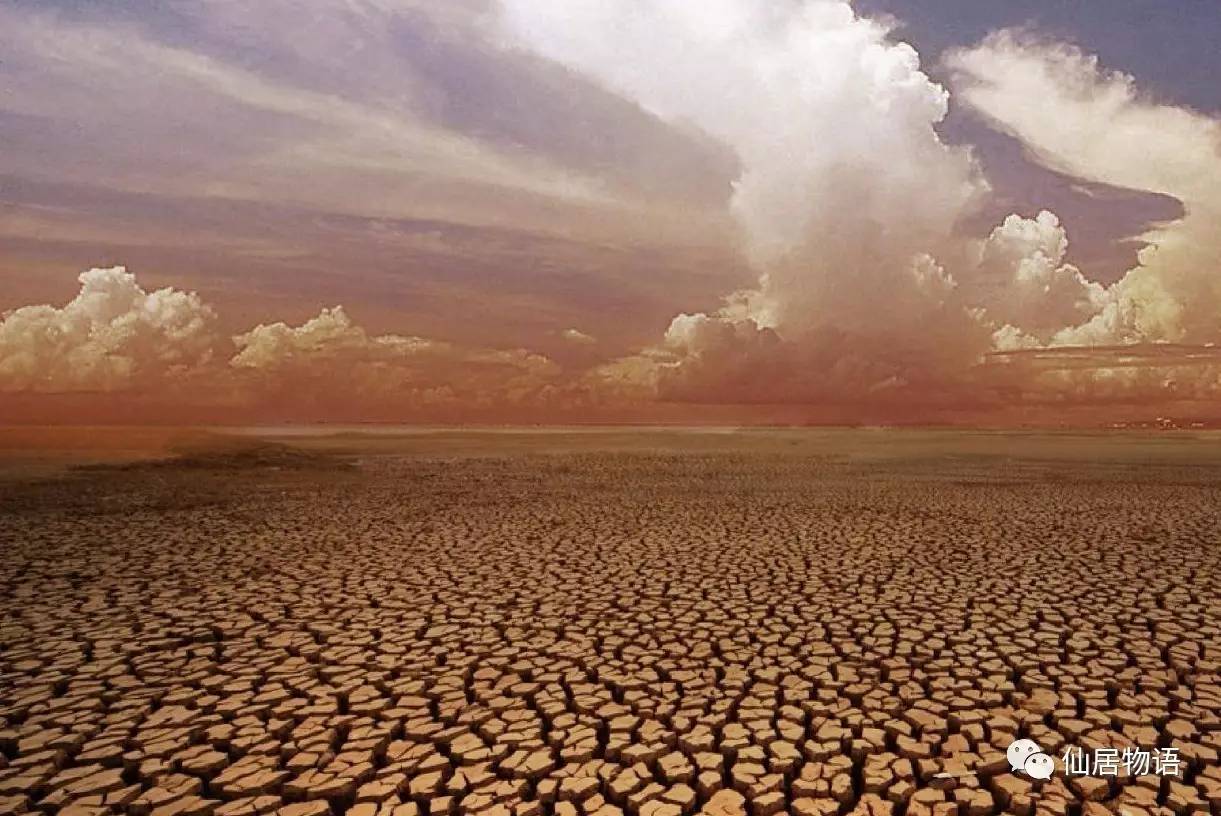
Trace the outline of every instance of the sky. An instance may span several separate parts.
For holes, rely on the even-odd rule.
[[[0,423],[575,422],[1095,425],[1165,416],[1221,421],[1221,85],[1221,19],[1214,0],[856,0],[445,0],[127,0],[10,0],[0,5]]]

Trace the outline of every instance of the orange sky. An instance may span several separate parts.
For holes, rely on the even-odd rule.
[[[307,15],[286,0],[96,7],[92,4],[19,2],[1,8],[0,121],[0,423],[389,421],[394,422],[697,422],[1095,424],[1165,415],[1219,420],[1221,320],[1221,124],[1172,98],[1161,76],[1156,90],[1048,34],[986,28],[921,55],[895,29],[840,0],[814,0],[771,9],[743,0],[716,0],[715,13],[673,0],[643,6],[624,0],[462,0],[455,3],[310,1]]]

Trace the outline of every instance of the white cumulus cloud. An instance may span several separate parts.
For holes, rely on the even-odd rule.
[[[1065,262],[1069,236],[1054,213],[1042,211],[1034,219],[1011,215],[991,233],[982,248],[980,265],[971,277],[975,287],[976,300],[993,320],[1004,323],[1007,330],[1017,329],[1047,340],[1054,331],[1089,320],[1102,309],[1106,301],[1104,286],[1086,279],[1076,267]]]
[[[372,335],[352,321],[341,307],[333,307],[296,327],[281,323],[260,325],[232,339],[238,351],[229,364],[234,370],[247,374],[263,392],[292,393],[305,400],[331,406],[354,398],[376,405],[421,406],[457,401],[467,405],[515,404],[543,397],[558,373],[558,367],[544,356],[525,351],[472,348],[425,338],[392,334]]]
[[[115,391],[190,373],[207,364],[213,355],[215,312],[195,294],[166,288],[147,293],[124,267],[90,269],[79,276],[80,292],[64,306],[30,305],[6,313],[0,321],[0,390],[44,392]]]

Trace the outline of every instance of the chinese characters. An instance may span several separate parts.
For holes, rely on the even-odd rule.
[[[1149,749],[1127,747],[1122,749],[1116,748],[1098,748],[1089,753],[1079,748],[1068,748],[1063,757],[1065,776],[1084,776],[1115,777],[1121,774],[1135,776],[1155,774],[1161,776],[1179,776],[1180,761],[1177,748],[1170,747]]]

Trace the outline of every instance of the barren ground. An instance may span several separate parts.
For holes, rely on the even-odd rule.
[[[922,434],[891,432],[637,432],[285,437],[291,449],[251,440],[161,463],[97,467],[50,479],[0,482],[0,814],[175,816],[520,814],[677,816],[681,814],[1172,813],[1221,813],[1221,455],[1216,437]],[[1030,737],[1058,758],[1068,746],[1179,747],[1180,776],[1036,782],[1011,774],[1003,750],[1015,736]]]

